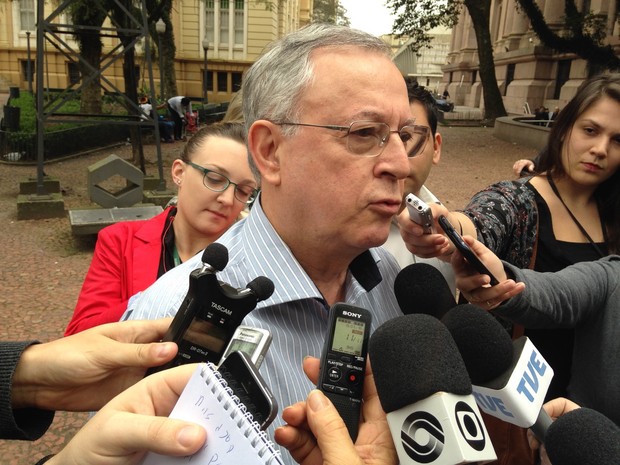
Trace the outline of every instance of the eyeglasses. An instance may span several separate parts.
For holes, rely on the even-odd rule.
[[[430,128],[426,126],[416,125],[408,125],[404,126],[398,130],[393,130],[385,123],[373,121],[353,121],[349,126],[327,125],[322,125],[305,123],[285,122],[274,123],[281,126],[289,125],[292,126],[301,126],[323,128],[347,133],[342,136],[347,138],[347,149],[354,154],[369,157],[375,157],[381,154],[387,144],[391,133],[397,133],[405,147],[408,157],[414,157],[424,148],[430,132]]]
[[[259,190],[250,185],[240,185],[231,181],[228,177],[218,172],[205,168],[190,161],[184,162],[197,170],[203,172],[203,183],[205,187],[214,192],[223,192],[227,190],[230,185],[234,185],[234,196],[239,201],[246,204],[251,204],[257,197]]]

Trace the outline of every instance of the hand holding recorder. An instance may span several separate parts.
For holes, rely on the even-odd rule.
[[[397,217],[401,236],[408,250],[415,255],[422,258],[445,257],[449,256],[453,249],[453,245],[444,235],[440,233],[442,231],[437,222],[437,218],[442,215],[448,215],[449,213],[445,206],[435,203],[425,204],[419,199],[416,200],[410,193],[406,198],[406,202],[407,208],[402,211]],[[430,220],[431,227],[424,226]]]
[[[387,465],[396,465],[398,460],[385,414],[381,407],[375,386],[370,362],[366,366],[361,420],[357,439],[354,444],[342,418],[329,399],[319,389],[310,392],[306,401],[297,403],[284,409],[281,416],[288,424],[275,430],[275,439],[281,446],[286,447],[297,462],[304,465],[370,465],[374,464]],[[320,363],[318,358],[308,357],[303,360],[303,367],[306,374],[313,383],[317,383]]]
[[[225,246],[213,242],[205,250],[202,257],[203,266],[191,272],[189,279],[189,288],[187,294],[163,339],[178,344],[178,354],[173,360],[158,368],[150,370],[147,374],[183,364],[206,361],[218,365],[237,328],[248,313],[254,309],[259,301],[269,298],[274,290],[273,282],[266,277],[260,276],[251,281],[245,289],[238,289],[218,280],[216,273],[224,269],[228,261],[228,252]]]
[[[471,249],[497,280],[499,284],[489,287],[491,277],[478,271],[468,262],[460,251],[455,251],[451,259],[451,263],[455,273],[457,286],[468,301],[483,307],[488,310],[495,308],[503,302],[521,293],[525,288],[525,284],[508,278],[501,260],[496,255],[480,242],[470,236],[464,236],[463,240]]]

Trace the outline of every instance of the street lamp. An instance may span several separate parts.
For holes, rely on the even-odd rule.
[[[27,41],[27,73],[28,89],[30,94],[34,93],[33,92],[32,83],[32,71],[31,54],[31,50],[30,41],[31,31],[26,31]]]
[[[205,37],[202,42],[202,46],[204,51],[204,63],[203,86],[203,111],[204,109],[205,103],[208,103],[208,98],[207,94],[208,90],[207,88],[208,84],[207,59],[207,54],[209,46],[209,40]]]
[[[159,66],[160,70],[160,97],[164,102],[164,81],[162,43],[162,37],[166,30],[166,25],[161,16],[155,24],[155,26],[158,37]],[[163,162],[160,147],[158,140],[157,144],[158,150],[157,149],[158,161],[157,159],[158,167],[159,184],[156,189],[158,191],[164,191],[166,188],[166,182],[164,178],[163,167]],[[156,111],[157,106],[155,103],[154,116],[156,119],[154,123],[155,125],[159,124],[157,110]]]
[[[160,98],[164,101],[164,77],[163,64],[162,41],[162,37],[166,31],[166,25],[161,16],[155,24],[156,31],[158,36],[158,47],[159,57],[160,79]]]

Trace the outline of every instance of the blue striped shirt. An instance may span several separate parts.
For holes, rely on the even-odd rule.
[[[229,262],[225,269],[217,274],[219,280],[238,288],[245,288],[247,283],[258,276],[267,276],[275,285],[273,296],[261,302],[244,320],[242,324],[268,329],[274,338],[261,367],[261,373],[270,387],[281,409],[305,399],[309,391],[315,387],[306,377],[302,369],[302,359],[308,355],[320,357],[327,327],[329,308],[318,289],[272,226],[257,201],[248,217],[237,223],[217,241],[229,250]],[[394,280],[400,269],[394,258],[382,248],[375,248],[362,254],[351,263],[346,279],[345,302],[371,311],[373,315],[372,330],[389,319],[402,315],[393,292]],[[174,315],[180,306],[188,290],[190,272],[201,266],[201,252],[191,259],[167,272],[130,304],[126,313],[130,319],[153,319]],[[268,431],[271,436],[275,428],[283,424],[279,415]],[[282,452],[286,463],[295,463],[286,450]]]

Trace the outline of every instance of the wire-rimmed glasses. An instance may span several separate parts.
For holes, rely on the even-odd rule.
[[[349,126],[329,125],[324,125],[294,122],[280,122],[274,123],[283,126],[287,125],[294,126],[299,126],[323,128],[343,132],[347,140],[347,149],[354,154],[369,157],[375,157],[381,154],[387,143],[391,133],[397,133],[405,147],[408,157],[413,157],[422,151],[427,141],[430,130],[429,126],[416,125],[412,124],[403,126],[398,130],[392,130],[386,123],[374,121],[353,121]]]
[[[251,204],[257,197],[259,190],[250,185],[238,184],[232,181],[225,175],[213,170],[205,168],[190,161],[184,162],[202,173],[203,173],[203,183],[205,187],[214,192],[224,192],[230,185],[234,185],[234,196],[239,201],[246,204]]]

